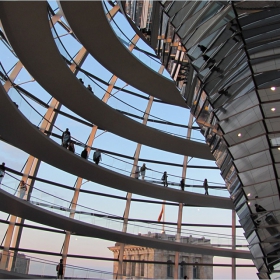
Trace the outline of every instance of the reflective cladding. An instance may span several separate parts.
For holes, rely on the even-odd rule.
[[[256,243],[260,243],[260,240],[258,236],[255,231],[252,231],[251,233],[246,236],[246,238],[249,244],[252,245]]]
[[[235,165],[234,167],[232,160],[229,165],[229,167],[226,171],[225,169],[224,175],[223,177],[226,182],[231,180],[231,178],[233,178],[236,174],[236,170]]]
[[[225,144],[223,140],[219,140],[221,141],[218,141],[217,146],[214,152],[213,151],[213,155],[214,155],[216,159],[216,163],[219,168],[220,168],[224,160],[228,153],[228,151]]]
[[[259,271],[262,272],[268,272],[269,271],[266,263],[264,260],[266,259],[262,258],[263,264],[263,265],[259,267]],[[261,262],[260,258],[259,260],[258,258],[259,262],[258,261],[259,265]],[[255,264],[254,260],[253,261]]]
[[[233,115],[235,115],[242,111],[244,111],[250,108],[258,105],[258,100],[257,95],[255,91],[251,91],[240,97],[237,97],[234,99],[229,103],[227,103],[223,106],[223,110],[217,110],[216,115],[219,120],[222,121],[222,120],[227,121],[227,118]]]
[[[167,35],[167,30],[169,23],[168,21],[169,19],[167,15],[163,13],[162,16],[163,17],[162,20],[161,31],[161,35],[165,37],[166,33]]]
[[[218,91],[223,89],[226,90],[228,86],[239,81],[244,78],[249,76],[250,72],[249,71],[248,73],[249,69],[247,62],[245,62],[240,65],[233,67],[231,71],[227,71],[226,73],[222,73],[219,69],[218,67],[214,67],[210,70],[215,71],[220,71],[220,73],[221,74],[212,78],[214,79],[208,79],[206,85],[205,89],[210,95],[214,94]]]
[[[261,279],[268,279],[269,277],[268,273],[263,272],[261,273],[257,273],[257,274],[260,280]]]
[[[190,55],[190,58],[196,59],[198,56],[205,52],[205,50],[209,49],[218,37],[219,33],[223,30],[221,29],[222,30],[217,30],[209,35],[198,43],[198,44],[193,46],[190,50],[188,54]],[[197,56],[195,55],[194,54],[195,51],[199,53]],[[198,47],[201,46],[203,47]]]
[[[197,4],[194,2],[188,3],[186,6],[184,1],[175,1],[171,8],[168,12],[169,17],[172,17],[174,14],[176,10],[180,10],[176,13],[176,15],[171,22],[174,26],[177,26],[181,24],[181,22],[183,22],[188,15],[191,10],[192,12],[192,8],[194,8]]]
[[[208,2],[208,4],[198,11],[196,13],[192,14],[192,13],[188,15],[188,18],[181,23],[179,28],[178,29],[178,35],[182,38],[184,38],[186,36],[191,36],[188,34],[191,34],[194,30],[196,27],[196,25],[199,21],[203,15],[211,5],[211,3],[209,4]]]
[[[250,215],[251,213],[250,209],[247,203],[247,201],[243,193],[241,191],[240,196],[240,198],[237,202],[237,200],[234,202],[237,214],[240,219],[241,220]]]
[[[245,157],[255,153],[269,149],[269,147],[266,136],[264,135],[262,135],[262,136],[251,139],[248,139],[250,140],[238,144],[229,148],[230,151],[233,158],[237,160],[237,159]]]
[[[240,178],[242,181],[244,186],[249,185],[250,185],[262,182],[271,181],[269,180],[275,179],[275,176],[274,171],[272,166],[263,166],[265,167],[256,168],[256,169],[244,172],[242,172],[239,174]]]
[[[276,196],[277,198],[278,193],[278,189],[275,180],[270,180],[272,181],[266,181],[262,183],[259,183],[248,186],[245,187],[244,190],[246,194],[249,198],[254,199],[259,197],[263,197],[265,196],[269,197]]]
[[[279,6],[272,6],[270,1],[252,2],[246,1],[238,2],[172,1],[166,10],[166,14],[172,18],[168,19],[174,27],[174,32],[180,36],[180,40],[186,51],[187,58],[194,68],[192,79],[188,79],[184,92],[192,113],[195,117],[220,169],[227,187],[236,206],[238,216],[252,247],[255,257],[264,255],[260,251],[262,247],[266,255],[273,249],[273,245],[269,243],[257,245],[259,241],[276,234],[275,227],[271,225],[273,218],[278,221],[279,197],[279,183],[277,179],[280,173],[280,136],[279,132],[280,112],[279,102],[280,90],[279,61],[278,61],[280,42],[278,38],[279,30]],[[268,270],[263,259],[257,259],[255,263],[260,272],[266,274]],[[257,213],[254,205],[258,203],[273,213],[261,215]],[[192,87],[190,81],[195,77],[201,82],[194,92],[189,92]],[[163,59],[173,60],[171,56],[163,55]],[[166,63],[171,71],[172,63]]]
[[[268,265],[273,272],[274,270],[277,274],[276,270],[277,271],[279,266],[278,265],[278,264],[280,260],[279,256],[273,255],[272,257],[268,257],[267,260]]]
[[[277,25],[275,25],[265,29],[267,29],[267,32],[266,30],[262,28],[263,29],[258,29],[259,32],[264,32],[266,33],[255,35],[251,34],[250,35],[250,38],[245,38],[245,43],[249,45],[250,44],[257,43],[259,41],[265,41],[267,39],[271,39],[273,37],[277,36],[278,33],[279,35],[279,30],[274,30],[276,29],[274,28],[279,29],[279,26]],[[249,32],[251,33],[253,32]],[[252,38],[251,36],[252,35]]]
[[[246,202],[244,195],[242,193],[242,198],[244,198],[244,202],[241,203],[242,199],[241,201],[240,199],[238,203],[235,203],[236,207],[236,211],[240,219],[240,220],[247,216],[251,214],[250,209],[247,204],[247,200]]]
[[[235,175],[227,181],[227,188],[230,194],[231,194],[231,198],[232,198],[234,202],[238,195],[237,192],[242,191],[242,185],[237,175],[237,173],[235,173]]]
[[[196,6],[195,11],[194,9],[194,13],[198,12],[198,11],[204,7],[204,6],[210,2],[211,1],[207,0],[205,1],[197,1],[198,3]],[[188,0],[187,2],[189,2]],[[193,2],[192,0],[191,2]]]
[[[197,28],[195,33],[190,36],[188,35],[183,38],[183,43],[187,49],[191,48],[193,46],[211,33],[217,30],[228,23],[232,18],[233,20],[233,13],[230,6],[228,6],[225,8],[219,13],[215,15],[206,22],[201,25]]]
[[[280,226],[279,219],[280,221],[280,212],[279,203],[275,208],[277,209],[272,212],[269,212],[267,216],[268,217],[270,218],[266,220],[269,225],[277,226],[278,229]],[[274,203],[272,200],[271,203]],[[277,200],[276,201],[277,203]]]
[[[234,131],[230,132],[225,135],[224,134],[224,139],[227,141],[228,145],[232,146],[251,139],[262,135],[266,133],[264,125],[262,121],[258,121],[260,122],[256,122],[244,127],[238,129]]]
[[[266,119],[265,122],[266,124],[269,132],[278,132],[279,130],[279,118],[275,119],[268,119],[270,120]]]
[[[212,62],[215,62],[217,66],[219,66],[220,69],[224,71],[228,71],[231,67],[235,65],[244,57],[242,52],[238,49],[241,45],[241,43],[237,43],[236,41],[232,39],[226,40],[225,36],[229,38],[231,34],[228,34],[228,36],[225,35],[231,31],[225,30],[219,38],[221,43],[225,43],[214,49],[212,47],[210,54],[212,51]]]
[[[275,102],[271,103],[262,104],[262,109],[266,118],[271,118],[280,117],[280,101],[276,102],[275,100]]]
[[[266,119],[265,122],[266,125],[269,133],[273,133],[277,132],[275,133],[279,132],[279,122],[280,122],[279,118],[274,118],[270,119]]]
[[[259,89],[262,89],[270,87],[279,85],[279,70],[271,70],[273,71],[269,71],[257,73],[254,76],[254,78]]]
[[[212,4],[206,12],[197,23],[197,27],[198,26],[205,22],[209,19],[211,18],[223,8],[226,4],[227,3],[219,2],[210,2],[210,4]]]
[[[269,137],[270,142],[273,147],[280,147],[280,133],[273,133],[275,134],[270,134]]]
[[[244,157],[238,160],[235,160],[235,165],[238,171],[241,172],[242,172],[260,167],[266,165],[268,165],[272,163],[270,152],[271,151],[267,150],[254,154],[249,155],[251,156]]]
[[[126,12],[140,29],[143,29],[149,27],[150,23],[151,12],[152,10],[152,6],[149,2],[151,1],[144,1],[146,2],[138,1],[132,1],[126,0],[125,3],[125,10]],[[145,10],[145,12],[142,11]]]
[[[254,221],[251,216],[247,215],[249,216],[247,216],[240,220],[239,221],[245,232],[245,234],[244,232],[245,237],[253,232],[254,232],[254,231],[256,227],[256,225]]]
[[[263,252],[260,245],[258,244],[253,244],[255,245],[250,245],[248,246],[254,258],[263,258],[264,256]]]
[[[246,129],[246,126],[251,126],[255,123],[261,120],[262,120],[262,114],[260,109],[258,105],[254,107],[246,110],[230,117],[229,117],[225,120],[220,122],[220,126],[221,126],[225,134],[229,133],[233,131],[240,130],[240,128]],[[251,127],[248,128],[251,129]],[[238,131],[237,134],[239,133]]]
[[[241,18],[241,20],[243,16],[244,18],[241,22],[242,26],[243,25],[249,24],[247,23],[252,21],[247,19],[246,20],[246,16],[259,12],[259,11],[269,9],[270,7],[275,9],[275,8],[279,7],[279,3],[275,2],[267,1],[239,1],[235,3],[236,10],[238,14],[238,16],[242,16]]]
[[[174,1],[166,8],[166,12],[170,18],[176,14],[176,18],[179,17],[181,21],[182,20],[182,16],[181,18],[180,13],[186,5],[190,5],[185,3],[187,2],[181,1]]]
[[[253,85],[249,78],[245,78],[244,80],[241,80],[231,85],[226,85],[226,87],[220,91],[218,93],[216,100],[213,100],[213,107],[216,108],[224,107],[228,102],[229,106],[230,106],[229,102],[230,103],[236,98],[238,98],[242,96],[248,92],[252,90]]]
[[[273,159],[275,163],[279,163],[280,161],[280,151],[279,147],[277,148],[271,149],[272,153]],[[279,178],[279,175],[278,176]]]
[[[258,45],[254,45],[249,48],[248,49],[248,53],[250,57],[261,57],[268,51],[273,53],[274,49],[278,49],[280,46],[280,40],[276,38],[275,39],[275,40],[271,42],[269,42],[263,43],[261,41]]]

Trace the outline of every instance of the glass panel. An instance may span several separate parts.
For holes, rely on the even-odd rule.
[[[261,248],[259,244],[254,244],[256,245],[250,245],[248,246],[254,258],[259,258],[264,257],[264,255]]]

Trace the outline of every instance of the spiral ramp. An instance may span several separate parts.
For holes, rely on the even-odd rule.
[[[191,157],[209,160],[213,160],[213,156],[210,151],[208,145],[166,134],[157,130],[143,125],[126,117],[110,107],[89,92],[70,71],[55,45],[50,29],[48,14],[47,2],[42,1],[20,2],[7,2],[0,2],[0,16],[5,36],[25,68],[46,91],[75,113],[82,118],[126,139],[165,151]],[[25,118],[9,99],[5,90],[2,86],[0,92],[1,96],[0,113],[2,121],[0,125],[0,135],[2,140],[26,152],[44,162],[54,167],[84,179],[115,189],[151,198],[175,202],[181,205],[201,207],[208,207],[233,210],[232,199],[214,196],[207,196],[190,192],[182,192],[171,188],[167,188],[129,177],[96,165],[70,153],[52,140]],[[67,21],[80,42],[103,66],[136,88],[163,101],[176,106],[185,107],[185,103],[174,83],[154,72],[133,57],[121,44],[113,32],[104,14],[102,3],[98,1],[86,2],[68,2],[59,3]],[[0,204],[0,210],[15,216],[82,236],[98,238],[124,243],[179,252],[236,258],[251,259],[251,253],[241,250],[220,248],[213,246],[209,247],[161,240],[154,240],[150,238],[95,226],[42,209],[1,190],[0,197],[5,203]],[[93,44],[90,36],[86,35],[92,30],[93,38],[103,37],[102,44]],[[118,55],[112,53],[108,46],[117,51]]]

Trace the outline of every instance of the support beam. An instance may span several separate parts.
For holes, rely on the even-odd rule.
[[[120,9],[119,5],[115,5],[106,15],[106,16],[109,21],[111,21]]]
[[[17,217],[13,216],[10,217],[10,222],[7,230],[4,244],[4,248],[2,252],[2,256],[0,264],[0,269],[5,269],[11,267],[12,261],[15,258],[10,258],[10,260],[7,268],[6,265],[9,254],[9,248],[11,243]],[[5,89],[7,93],[12,87],[12,83],[13,83],[23,67],[22,63],[19,60],[16,64],[9,77],[9,79],[4,85],[4,89]],[[27,162],[26,166],[22,180],[26,179],[27,178],[25,174],[26,174],[27,169],[30,169],[32,165],[31,164],[30,162]]]
[[[71,208],[69,218],[73,218],[74,219],[75,214],[76,206],[78,202],[79,195],[82,184],[83,178],[79,177],[78,176],[74,193],[71,204]],[[63,263],[64,270],[63,275],[65,275],[65,271],[67,259],[67,255],[68,255],[71,232],[67,231],[64,239],[62,255]],[[112,91],[118,78],[118,77],[114,75],[111,79],[109,83],[109,85],[103,96],[102,101],[106,104],[111,96]],[[91,132],[88,140],[86,144],[88,147],[92,147],[96,134],[98,127],[94,125]],[[106,15],[108,19],[109,20],[113,20],[112,19],[117,13],[119,9],[119,5],[117,5],[113,7],[113,9]],[[70,68],[72,71],[71,67]]]
[[[178,213],[177,228],[176,242],[181,242],[181,229],[182,225],[183,207],[183,203],[179,203]],[[179,252],[175,252],[175,260],[174,279],[179,279]],[[186,178],[187,172],[188,156],[184,156],[182,174],[182,178]],[[193,122],[193,115],[191,114],[190,113],[188,127],[192,127],[191,126]],[[187,137],[185,138],[190,139],[191,137],[192,129],[188,128],[187,133]]]
[[[222,136],[222,133],[215,128],[212,124],[202,121],[198,119],[196,119],[196,121],[199,125],[207,127],[212,129],[213,133],[218,134],[216,135]]]
[[[79,177],[78,176],[75,188],[75,191],[72,200],[70,213],[69,218],[73,218],[74,219],[75,214],[76,206],[78,202],[79,195],[82,184],[83,178]],[[67,259],[67,255],[68,255],[71,232],[67,231],[65,237],[63,245],[62,257],[64,266],[64,271],[63,275],[65,275],[65,271]],[[106,104],[108,100],[112,91],[117,80],[117,76],[113,76],[109,83],[109,85],[103,97],[102,101]],[[94,125],[92,128],[89,138],[86,144],[88,147],[92,147],[96,134],[98,127]]]
[[[4,245],[5,249],[3,251],[4,258],[1,259],[0,267],[3,269],[6,269],[10,271],[14,268],[16,259],[17,252],[14,253],[14,258],[10,258],[7,268],[3,268],[5,265],[7,260],[6,259],[9,253],[9,249],[11,245],[14,249],[19,247],[22,231],[22,226],[15,228],[14,223],[24,223],[24,219],[18,218],[11,215],[10,222],[7,232]],[[23,199],[29,200],[30,199],[34,183],[34,180],[27,178],[30,176],[36,177],[41,161],[34,157],[30,155],[27,161],[24,172],[22,178],[27,184],[27,190],[26,195]],[[47,130],[51,132],[58,113],[54,110],[59,110],[62,104],[53,97],[40,127],[41,132]],[[85,59],[88,53],[85,48],[82,48],[76,56],[74,62],[70,67],[70,69],[75,76],[78,72],[77,65],[81,66]],[[16,77],[19,73],[23,66],[19,61],[11,74],[10,78],[13,83]],[[12,84],[8,80],[4,86],[7,92],[11,88]],[[58,18],[54,21],[57,22]]]
[[[132,193],[127,193],[126,202],[126,206],[124,212],[123,232],[127,232],[127,226],[132,196]],[[121,243],[120,246],[118,260],[118,269],[116,274],[115,275],[115,279],[117,279],[121,277],[123,269],[123,260],[125,243]],[[135,173],[136,167],[138,164],[138,162],[142,145],[138,143],[136,149],[134,156],[134,161],[131,173],[131,177],[135,177]],[[147,123],[151,108],[153,103],[154,97],[150,95],[149,100],[149,101],[146,108],[142,124],[147,126]],[[162,64],[159,70],[159,74],[162,74],[164,70],[164,66]],[[137,36],[136,34],[134,38],[137,37],[137,42],[139,39],[138,34]]]
[[[236,214],[235,210],[232,210],[232,249],[235,250],[236,248]],[[236,258],[232,258],[232,274],[231,278],[234,279],[236,279]]]
[[[16,64],[9,77],[9,80],[6,81],[4,85],[4,90],[5,88],[6,92],[8,92],[12,86],[12,84],[15,80],[16,78],[19,74],[23,67],[22,63],[19,60]]]

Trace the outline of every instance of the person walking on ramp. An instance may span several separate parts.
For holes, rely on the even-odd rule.
[[[101,153],[97,148],[96,151],[94,153],[93,157],[93,161],[98,165],[101,160],[102,160],[101,157]]]

